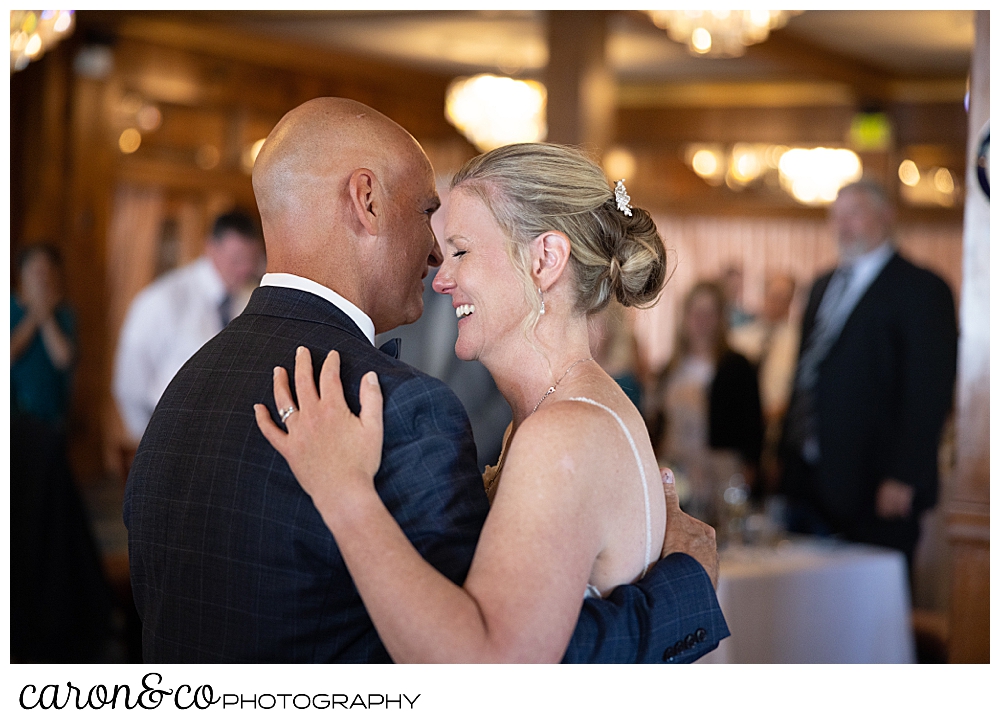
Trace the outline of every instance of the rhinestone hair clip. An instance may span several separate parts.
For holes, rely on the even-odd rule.
[[[632,208],[630,205],[630,197],[627,193],[623,178],[616,182],[615,189],[615,198],[617,207],[624,215],[631,217],[632,215]]]

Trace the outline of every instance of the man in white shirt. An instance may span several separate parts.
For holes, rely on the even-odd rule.
[[[136,444],[141,438],[155,406],[170,381],[183,364],[206,342],[220,332],[245,306],[251,286],[260,276],[265,258],[261,236],[253,219],[243,211],[233,210],[218,217],[206,242],[204,255],[193,262],[164,274],[140,292],[132,302],[121,331],[115,361],[113,392],[127,432]]]

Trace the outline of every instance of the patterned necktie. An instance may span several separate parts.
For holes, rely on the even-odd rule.
[[[232,319],[231,312],[232,296],[227,293],[218,306],[219,319],[223,330],[227,326]]]
[[[815,322],[800,355],[795,381],[795,391],[787,416],[787,441],[795,449],[801,452],[803,459],[812,464],[819,463],[818,424],[815,406],[815,388],[820,363],[824,360],[839,335],[844,323],[842,304],[851,280],[852,267],[837,268],[825,290],[816,314]]]
[[[815,386],[819,365],[825,358],[842,329],[843,317],[842,303],[850,283],[852,272],[852,267],[840,267],[834,273],[824,293],[817,312],[814,324],[803,350],[796,377],[796,387],[810,389]]]

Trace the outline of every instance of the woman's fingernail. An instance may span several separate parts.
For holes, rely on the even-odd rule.
[[[280,369],[279,365],[273,368],[273,375],[276,376],[277,376]]]
[[[674,482],[674,477],[671,471],[667,470],[663,476],[663,481],[665,484],[669,484],[673,485],[675,481]]]
[[[366,374],[367,383],[375,387],[378,383],[378,377],[376,372],[372,371]]]

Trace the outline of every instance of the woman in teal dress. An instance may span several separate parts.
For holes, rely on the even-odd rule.
[[[76,333],[73,313],[62,297],[62,264],[57,249],[44,243],[25,247],[18,260],[19,280],[17,292],[11,295],[11,533],[10,570],[11,592],[11,661],[20,662],[88,663],[105,660],[110,631],[112,596],[104,574],[90,524],[72,474],[67,453],[67,421],[70,404],[72,372],[76,354]]]

